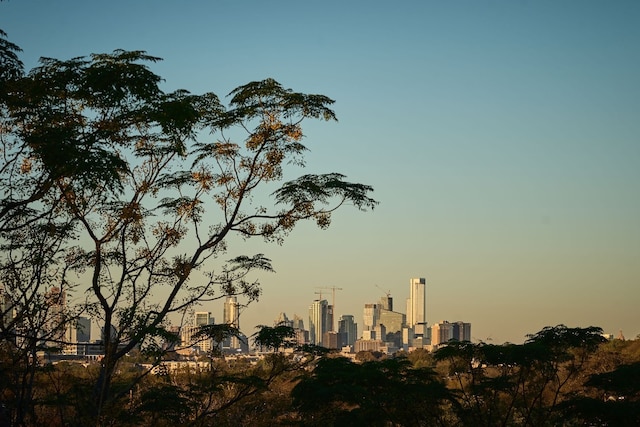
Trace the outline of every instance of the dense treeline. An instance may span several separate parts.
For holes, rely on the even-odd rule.
[[[312,347],[292,353],[271,352],[255,364],[246,359],[204,358],[207,367],[197,369],[157,370],[131,388],[129,379],[144,369],[142,355],[131,356],[121,364],[113,385],[119,396],[104,410],[103,425],[273,426],[277,425],[342,426],[363,425],[380,426],[635,426],[640,424],[640,340],[604,342],[598,328],[569,328],[562,325],[548,328],[530,336],[523,345],[452,342],[434,352],[418,350],[389,357],[372,353],[361,354],[353,361],[338,354]],[[91,386],[98,373],[98,366],[63,362],[53,365],[40,365],[36,373],[33,413],[38,425],[77,426],[92,424]],[[12,393],[6,371],[1,379],[4,410],[8,411]]]

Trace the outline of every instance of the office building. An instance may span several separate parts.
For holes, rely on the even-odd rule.
[[[403,327],[406,325],[406,315],[402,313],[381,309],[379,312],[379,318],[378,323],[384,325],[386,329],[387,333],[394,333],[401,332]]]
[[[223,323],[234,327],[240,331],[239,318],[240,313],[239,310],[239,304],[236,296],[227,296],[223,306]],[[232,336],[225,339],[222,346],[231,350],[236,350],[241,348],[241,341],[237,336]]]
[[[390,294],[385,295],[387,296],[381,297],[380,302],[380,308],[384,310],[393,311],[393,299],[390,295]]]
[[[438,346],[446,343],[452,340],[461,341],[471,341],[471,324],[466,322],[458,321],[454,322],[442,321],[431,326],[431,346]]]
[[[323,333],[331,330],[330,326],[332,323],[332,314],[330,311],[330,306],[327,301],[328,300],[316,300],[309,306],[309,340],[311,344],[318,345],[322,345]]]
[[[58,287],[52,287],[45,295],[45,302],[47,309],[47,318],[42,331],[43,344],[47,347],[59,349],[64,341],[66,332],[66,292]]]
[[[427,317],[426,316],[426,278],[412,278],[410,281],[410,296],[407,302],[407,325],[413,329],[415,337],[424,337],[426,332]]]
[[[214,317],[212,317],[210,312],[196,312],[194,316],[193,323],[192,325],[183,326],[180,331],[181,339],[181,345],[184,347],[190,347],[199,352],[208,352],[214,349],[214,345],[213,339],[205,336],[199,336],[198,334],[203,326],[212,325],[215,321]]]
[[[378,325],[379,321],[379,312],[380,308],[379,304],[371,304],[369,303],[364,305],[363,316],[363,330],[371,330]]]
[[[353,346],[357,338],[357,323],[355,323],[354,315],[342,315],[338,323],[338,332],[345,334],[345,345]]]
[[[471,341],[471,323],[468,323],[460,321],[457,321],[453,323],[452,339],[459,341]]]
[[[295,329],[304,330],[304,323],[302,318],[296,314],[295,313],[292,322],[292,327]]]
[[[194,326],[202,326],[209,325],[214,323],[214,319],[211,314],[211,312],[197,312],[195,313],[194,322]]]
[[[91,330],[91,319],[84,317],[78,317],[75,322],[69,322],[65,332],[65,343],[62,349],[63,354],[70,355],[77,355],[82,354],[83,344],[88,344],[91,338],[90,334]]]

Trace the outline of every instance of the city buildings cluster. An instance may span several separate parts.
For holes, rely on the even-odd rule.
[[[293,341],[298,344],[311,344],[350,353],[369,350],[390,353],[400,350],[409,351],[416,348],[433,349],[451,340],[471,341],[471,324],[464,321],[427,323],[427,283],[425,278],[411,278],[409,285],[409,297],[406,301],[406,314],[395,310],[393,299],[389,291],[377,302],[364,304],[362,315],[362,329],[360,333],[354,314],[342,314],[336,323],[334,318],[335,306],[335,291],[343,288],[319,288],[333,290],[333,300],[331,304],[321,296],[310,303],[307,328],[302,317],[296,315],[290,320],[283,311],[275,320],[274,325],[290,326],[296,332]],[[174,326],[169,329],[176,338],[173,343],[165,342],[166,348],[182,356],[197,356],[215,351],[231,354],[249,352],[249,339],[240,332],[240,306],[236,296],[227,296],[224,302],[221,324],[232,329],[238,334],[223,334],[216,338],[215,333],[202,333],[209,326],[216,327],[215,319],[211,312],[199,311],[194,313],[191,320],[180,326]],[[66,294],[58,288],[53,288],[44,296],[47,309],[47,323],[41,331],[43,347],[56,348],[59,355],[68,356],[99,357],[104,351],[102,345],[104,330],[98,339],[92,339],[90,318],[79,317],[70,322],[65,320]],[[5,309],[6,302],[0,293],[0,306],[3,318],[9,314]]]
[[[274,323],[287,325],[295,328],[298,344],[307,343],[349,352],[356,352],[369,350],[390,353],[400,350],[408,351],[415,348],[433,349],[451,340],[471,341],[471,324],[463,321],[450,322],[445,320],[429,325],[427,321],[427,283],[425,278],[412,278],[410,281],[409,296],[406,301],[406,313],[394,311],[393,300],[389,291],[376,303],[364,303],[362,332],[358,336],[358,327],[353,314],[347,314],[340,316],[336,330],[334,323],[335,293],[332,305],[325,299],[319,298],[313,301],[309,308],[308,329],[305,329],[301,318],[295,315],[296,322],[289,321],[285,313],[281,313]],[[341,288],[329,288],[335,290]]]

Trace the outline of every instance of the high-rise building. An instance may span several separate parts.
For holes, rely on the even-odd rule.
[[[292,327],[295,329],[304,330],[304,323],[302,318],[296,314],[295,313],[293,319],[292,323]]]
[[[309,306],[309,339],[311,344],[322,345],[322,340],[324,332],[330,331],[330,326],[332,322],[332,319],[330,311],[330,306],[327,301],[328,300],[316,300]]]
[[[380,303],[381,309],[391,311],[393,311],[393,298],[389,295],[391,294],[387,294],[386,296],[380,298]]]
[[[452,339],[459,341],[471,341],[471,323],[468,323],[460,321],[457,321],[453,323]]]
[[[195,312],[194,322],[194,326],[204,326],[209,325],[214,323],[214,319],[211,314],[211,312]]]
[[[345,334],[345,340],[347,345],[353,346],[357,338],[357,323],[355,323],[354,315],[342,315],[338,323],[338,332]]]
[[[406,326],[406,315],[402,313],[392,311],[384,309],[379,310],[380,315],[378,323],[384,325],[386,329],[387,333],[392,333],[401,332],[403,327]]]
[[[322,346],[329,349],[339,349],[346,345],[346,334],[338,332],[332,331],[328,331],[323,334]]]
[[[442,321],[431,326],[431,345],[436,346],[447,343],[449,340],[453,339],[453,324],[447,321]]]
[[[65,343],[62,349],[63,353],[69,355],[76,355],[81,354],[81,350],[87,346],[78,345],[81,343],[86,344],[90,342],[91,320],[85,317],[78,317],[75,322],[68,322],[65,334]]]
[[[239,304],[236,296],[227,296],[223,308],[223,323],[232,326],[239,330],[240,329],[239,320]],[[241,341],[235,336],[231,336],[223,343],[223,347],[227,347],[233,350],[241,349]]]
[[[415,336],[420,337],[424,336],[426,331],[427,318],[426,315],[426,278],[412,278],[410,281],[410,296],[407,305],[407,322],[408,326],[413,328]]]
[[[66,327],[65,323],[66,309],[66,292],[58,287],[52,287],[45,295],[45,301],[47,308],[47,319],[43,329],[44,345],[48,347],[59,347],[65,338]]]
[[[211,325],[215,323],[214,317],[212,317],[210,312],[196,312],[193,321],[193,325],[186,325],[181,328],[181,336],[182,346],[195,348],[203,352],[208,352],[213,349],[214,344],[213,339],[203,336],[199,336],[198,333],[200,331],[202,326]]]
[[[363,316],[363,330],[371,330],[378,325],[379,321],[379,314],[380,308],[379,304],[374,304],[368,303],[364,305]]]
[[[239,304],[236,296],[227,296],[224,304],[223,311],[223,320],[224,324],[231,325],[239,329]]]

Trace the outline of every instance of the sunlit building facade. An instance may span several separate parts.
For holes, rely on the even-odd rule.
[[[309,340],[311,344],[322,345],[322,340],[324,332],[328,332],[331,328],[329,326],[332,322],[330,310],[330,306],[327,301],[328,300],[316,300],[309,306]]]
[[[426,332],[427,317],[426,316],[426,278],[412,278],[410,281],[410,296],[407,302],[407,325],[413,329],[415,337],[423,337]]]

